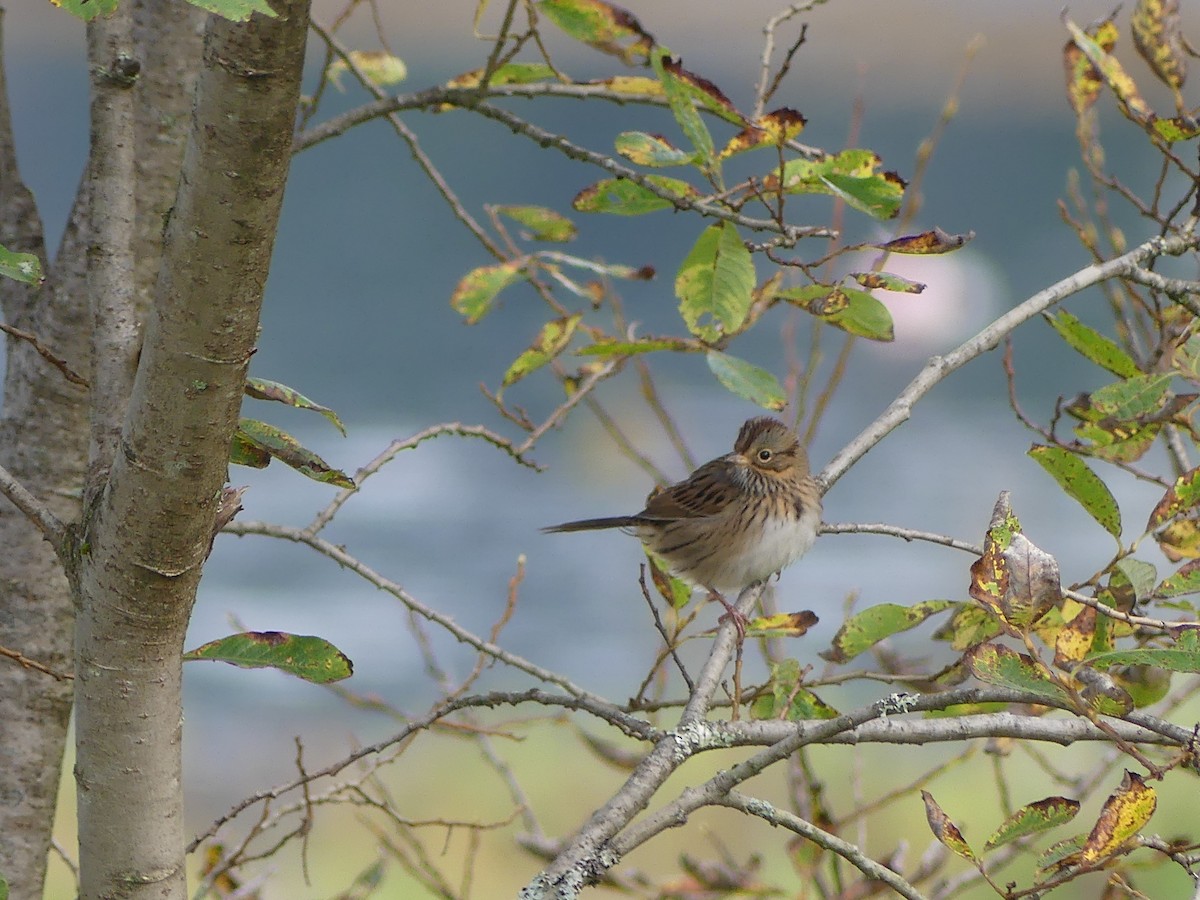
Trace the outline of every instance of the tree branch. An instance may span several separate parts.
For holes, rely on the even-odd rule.
[[[89,67],[91,74],[91,142],[88,175],[90,221],[87,282],[92,315],[91,440],[89,451],[89,493],[96,492],[116,453],[137,363],[140,327],[135,302],[135,250],[137,189],[134,86],[142,68],[134,53],[132,6],[123,2],[112,15],[95,17],[87,26]]]
[[[916,402],[951,373],[982,354],[996,347],[1003,338],[1021,324],[1059,302],[1089,287],[1111,278],[1128,276],[1149,260],[1162,255],[1179,255],[1200,245],[1200,238],[1193,234],[1154,238],[1126,253],[1109,261],[1087,267],[1035,294],[993,322],[980,332],[946,355],[930,358],[926,365],[880,416],[846,446],[827,464],[818,477],[827,490],[857,461],[892,431],[908,419]]]
[[[54,546],[57,552],[61,553],[65,547],[66,529],[62,522],[21,484],[6,468],[0,465],[0,494],[8,498],[38,529],[46,540]]]

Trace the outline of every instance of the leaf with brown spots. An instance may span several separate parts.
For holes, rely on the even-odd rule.
[[[1116,853],[1147,824],[1156,809],[1157,793],[1136,773],[1127,770],[1117,790],[1107,799],[1095,824],[1080,851],[1080,859],[1086,863],[1095,863],[1108,858]]]
[[[972,231],[962,234],[950,234],[939,228],[917,234],[898,237],[885,243],[872,245],[887,252],[915,255],[934,255],[952,252],[961,248],[971,241],[976,234]]]
[[[1181,25],[1179,0],[1138,0],[1131,15],[1130,24],[1135,48],[1160,80],[1177,92],[1184,86],[1187,74],[1187,62]]]
[[[246,632],[215,640],[183,654],[184,661],[208,660],[221,661],[243,668],[275,668],[314,683],[325,684],[349,678],[353,671],[353,665],[349,658],[329,642],[319,637],[270,632]]]
[[[730,140],[719,156],[723,159],[739,153],[763,147],[782,147],[801,133],[807,121],[803,115],[795,110],[785,107],[766,114],[749,125]]]
[[[929,792],[922,789],[921,795],[925,805],[927,820],[932,833],[939,841],[958,855],[978,868],[980,864],[978,859],[958,828],[949,818]]]
[[[619,57],[626,63],[645,63],[655,42],[653,36],[644,30],[637,18],[623,8],[598,0],[542,0],[535,7],[569,36],[602,52]]]

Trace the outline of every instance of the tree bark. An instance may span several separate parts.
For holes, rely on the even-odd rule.
[[[78,598],[76,637],[76,719],[81,898],[185,898],[181,777],[181,651],[227,468],[230,439],[236,426],[288,169],[308,21],[306,0],[280,0],[276,20],[257,16],[245,25],[210,19],[179,190],[165,235],[162,266],[146,326],[131,398],[112,457],[98,459],[70,573]]]
[[[72,683],[0,658],[0,871],[8,881],[12,897],[41,897],[72,699]],[[0,433],[0,463],[61,521],[78,520],[87,446],[87,391],[39,355],[32,342],[6,337],[6,367]],[[42,225],[31,193],[21,180],[17,164],[3,68],[0,64],[0,243],[12,250],[38,254],[47,277],[40,289],[0,278],[0,300],[6,324],[34,336],[77,373],[88,371],[88,328],[86,313],[86,206],[78,202],[71,214],[58,252],[59,264],[51,269],[46,256]],[[72,671],[73,613],[70,591],[55,549],[10,502],[0,498],[0,644],[67,676]],[[0,33],[0,60],[2,64],[3,37]]]

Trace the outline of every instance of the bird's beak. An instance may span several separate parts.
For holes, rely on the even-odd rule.
[[[724,459],[727,462],[733,465],[741,467],[746,467],[750,465],[749,459],[740,453],[733,452],[727,455]]]

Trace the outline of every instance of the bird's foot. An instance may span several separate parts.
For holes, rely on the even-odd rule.
[[[744,642],[747,627],[749,620],[747,616],[725,598],[719,591],[709,589],[709,598],[718,602],[723,606],[726,612],[718,619],[718,623],[732,622],[737,632],[737,638],[739,646]]]

